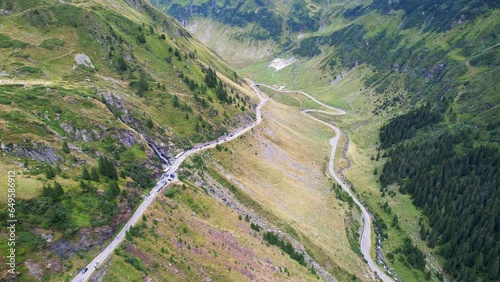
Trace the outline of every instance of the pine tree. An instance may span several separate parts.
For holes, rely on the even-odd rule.
[[[145,92],[149,90],[149,86],[147,80],[146,74],[143,72],[141,72],[139,81],[137,85],[136,94],[140,97],[142,97],[143,96]]]
[[[117,180],[118,178],[117,170],[116,169],[113,163],[113,162],[108,159],[107,158],[108,165],[107,163],[108,169],[108,175],[107,175],[110,179]]]
[[[94,167],[92,167],[90,173],[90,178],[92,181],[99,182],[100,180],[98,172],[96,168]]]
[[[122,53],[116,53],[114,59],[113,59],[115,67],[119,72],[123,72],[127,71],[128,67],[127,62],[126,62]]]
[[[118,175],[115,167],[112,161],[111,161],[106,157],[100,157],[98,163],[99,171],[102,176],[107,177],[110,179],[116,180],[118,179]]]
[[[80,180],[79,185],[80,189],[85,192],[88,192],[88,188],[86,183],[82,180]]]
[[[48,186],[44,185],[43,184],[41,197],[50,197],[51,195],[51,189],[52,189],[50,185],[50,183]]]
[[[64,195],[64,191],[62,187],[58,182],[54,182],[54,189],[53,187],[54,193],[54,199],[56,200],[60,200],[60,198]]]
[[[55,177],[55,173],[52,168],[51,166],[47,166],[45,174],[47,179],[53,179]]]
[[[492,280],[497,280],[499,275],[499,269],[500,263],[498,255],[496,258],[494,258],[490,268],[489,269],[489,278]]]
[[[425,227],[422,223],[420,230],[420,237],[424,242],[427,238],[427,232]]]
[[[392,218],[391,226],[393,227],[398,225],[398,219],[397,215],[394,215],[393,220]]]
[[[42,188],[42,192],[41,197],[47,197],[51,199],[52,201],[56,202],[60,201],[62,196],[64,195],[64,191],[62,187],[58,182],[54,182],[54,186],[53,188],[50,184],[46,186],[44,185]]]
[[[174,107],[179,108],[180,106],[179,100],[177,96],[178,95],[174,95],[173,104]]]
[[[432,232],[428,238],[427,245],[430,248],[434,248],[436,244],[436,237],[435,232]]]
[[[90,178],[90,174],[86,166],[83,166],[82,171],[81,178],[85,180],[89,180]]]
[[[217,85],[217,77],[215,71],[213,70],[209,67],[207,71],[206,72],[204,80],[206,84],[209,88],[215,88]]]
[[[153,127],[153,122],[151,118],[148,118],[146,121],[146,127],[150,129],[154,128]]]
[[[106,170],[104,161],[104,157],[99,157],[98,162],[98,169],[100,174],[104,176],[106,175]]]
[[[120,160],[120,156],[119,151],[115,150],[113,153],[113,158],[116,160]]]
[[[62,151],[66,154],[70,153],[70,149],[66,141],[63,141],[62,147]]]
[[[107,190],[106,191],[106,195],[110,198],[115,198],[120,194],[120,190],[116,181],[111,181],[108,186]]]
[[[137,43],[142,44],[146,43],[146,39],[144,35],[144,34],[141,33],[143,32],[139,33],[136,37]]]

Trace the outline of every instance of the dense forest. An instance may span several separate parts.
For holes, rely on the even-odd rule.
[[[218,18],[223,23],[240,27],[244,27],[251,23],[257,24],[261,29],[259,33],[253,33],[253,36],[257,36],[256,40],[263,40],[270,39],[279,42],[283,24],[283,19],[275,12],[262,6],[256,11],[244,11],[242,8],[243,2],[239,3],[228,3],[222,7],[219,7],[207,1],[208,2],[198,5],[191,5],[185,6],[178,4],[174,4],[168,9],[168,13],[177,19],[182,22],[188,19],[193,14],[201,15],[205,17],[209,17],[213,16]],[[161,0],[159,1],[151,1],[156,5],[166,5]]]
[[[383,187],[395,183],[400,185],[399,191],[404,194],[408,193],[412,196],[414,204],[421,209],[428,219],[431,228],[421,227],[421,239],[426,240],[429,247],[437,247],[440,254],[447,260],[443,267],[456,279],[462,281],[497,281],[499,276],[500,228],[500,173],[500,150],[492,145],[475,144],[473,130],[465,130],[455,133],[447,131],[424,142],[417,142],[396,140],[382,136],[396,136],[412,134],[415,127],[409,124],[402,128],[402,120],[412,121],[421,109],[417,109],[396,118],[383,127],[381,134],[381,146],[388,149],[390,159],[384,166],[380,181]]]
[[[421,209],[428,219],[428,226],[421,224],[421,239],[427,241],[428,246],[435,248],[446,260],[443,268],[458,281],[495,281],[499,279],[500,203],[500,175],[499,171],[500,153],[497,145],[498,137],[498,123],[492,122],[497,117],[498,111],[493,112],[496,80],[491,73],[484,73],[480,79],[472,78],[466,81],[458,79],[469,73],[467,65],[450,55],[450,49],[470,59],[471,67],[498,68],[498,48],[485,49],[484,46],[494,46],[498,40],[495,24],[478,29],[473,36],[457,36],[447,41],[448,47],[436,46],[430,47],[428,38],[423,38],[412,44],[403,44],[404,36],[387,28],[372,34],[361,24],[354,23],[325,36],[312,36],[302,40],[294,53],[304,57],[315,57],[331,46],[336,46],[336,53],[324,61],[324,69],[340,66],[351,68],[364,63],[371,65],[376,69],[365,81],[365,85],[374,87],[378,94],[388,93],[389,85],[395,81],[402,81],[406,91],[412,94],[405,103],[412,106],[411,110],[390,120],[380,131],[380,147],[389,158],[380,177],[383,192],[391,184],[398,184],[400,192],[411,195],[416,206]],[[443,33],[464,22],[471,22],[499,5],[492,1],[433,1],[422,3],[407,1],[390,2],[384,1],[374,1],[371,5],[355,7],[344,12],[344,17],[354,19],[375,9],[385,14],[398,9],[404,11],[401,28],[409,31],[415,28],[437,33]],[[483,118],[460,118],[451,107],[456,105],[463,111],[478,113],[491,110],[488,121]],[[467,89],[459,100],[454,99],[461,89]],[[414,265],[422,265],[421,260],[416,260]]]
[[[451,35],[443,35],[452,27],[457,27],[465,22],[471,23],[475,19],[489,13],[493,7],[499,6],[493,1],[435,1],[420,3],[409,1],[393,2],[391,9],[403,9],[406,13],[401,22],[407,33],[417,36],[419,28],[431,31],[410,44],[406,43],[408,39],[401,32],[388,25],[381,25],[379,31],[373,32],[360,23],[355,22],[326,35],[314,35],[301,40],[297,48],[293,50],[294,54],[304,57],[314,57],[333,47],[337,50],[323,61],[323,69],[332,69],[338,66],[351,68],[361,64],[369,64],[376,69],[365,81],[366,86],[373,87],[380,93],[385,93],[392,81],[402,79],[406,91],[416,94],[409,97],[414,101],[425,95],[435,100],[440,99],[445,106],[461,87],[467,87],[468,93],[464,98],[482,99],[492,93],[492,87],[496,80],[488,75],[482,76],[483,83],[474,85],[472,81],[457,80],[468,72],[467,64],[450,54],[459,54],[463,57],[470,58],[470,66],[478,68],[483,67],[496,67],[500,64],[498,55],[498,47],[488,48],[486,46],[494,46],[498,40],[497,31],[499,27],[499,22],[474,28],[472,33],[464,32],[468,36],[458,33]],[[374,9],[386,12],[387,1],[374,1],[371,5],[355,7],[344,12],[344,17],[351,19],[367,13],[373,13]],[[436,40],[445,40],[446,46],[437,44],[433,45],[428,43]],[[459,13],[450,18],[450,9]],[[485,103],[481,107],[486,107],[491,104]],[[466,30],[463,25],[458,28]]]
[[[403,140],[409,139],[415,136],[418,129],[430,124],[439,122],[442,118],[442,115],[438,112],[432,110],[430,104],[426,104],[426,105],[409,112],[408,114],[399,116],[395,118],[387,125],[382,126],[380,130],[380,138],[383,150],[384,149]]]
[[[424,27],[424,31],[433,31],[444,32],[449,30],[455,25],[466,20],[471,20],[485,13],[492,8],[500,8],[499,2],[494,0],[455,0],[433,1],[414,1],[408,0],[396,1],[374,0],[370,6],[370,8],[379,10],[383,13],[388,13],[392,10],[403,10],[407,16],[405,18],[402,24],[402,28]]]

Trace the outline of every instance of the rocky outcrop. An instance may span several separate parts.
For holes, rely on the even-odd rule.
[[[93,229],[91,228],[84,228],[80,229],[80,240],[76,242],[72,242],[67,240],[59,240],[55,242],[50,245],[50,250],[64,258],[68,258],[73,256],[75,252],[82,251],[89,251],[92,247],[101,245],[108,239],[113,235],[113,229],[109,226],[102,226]]]
[[[56,151],[54,147],[47,146],[40,144],[30,142],[26,140],[21,144],[7,144],[1,143],[0,147],[2,151],[11,153],[15,155],[20,157],[24,157],[29,159],[47,163],[55,164],[61,159],[56,153]]]
[[[3,9],[0,9],[0,15],[3,16],[7,16],[12,14],[12,11]]]
[[[90,130],[84,129],[76,129],[71,123],[64,122],[59,125],[72,139],[81,140],[85,142],[91,142],[112,135],[112,138],[119,141],[124,145],[128,147],[132,147],[135,143],[140,142],[139,137],[132,131],[123,129],[119,130],[114,134],[110,134],[108,128],[104,127],[95,128]]]
[[[36,279],[36,281],[41,281],[41,280],[43,276],[43,271],[42,266],[38,263],[33,262],[29,260],[28,260],[24,262],[24,266],[28,269],[29,273],[32,277]]]
[[[44,262],[44,265],[46,269],[51,271],[52,272],[62,272],[63,270],[63,264],[61,260],[57,259],[51,259],[49,260]]]
[[[99,95],[102,99],[104,103],[113,109],[115,109],[119,111],[124,115],[128,115],[128,110],[126,106],[124,101],[118,96],[110,92],[106,92],[105,90],[100,90],[98,93]]]
[[[77,139],[81,139],[85,142],[89,142],[94,141],[94,137],[92,133],[87,131],[88,130],[84,129],[82,130],[77,130],[75,134],[75,136]]]
[[[85,54],[79,54],[75,55],[75,60],[78,65],[83,65],[90,68],[94,68],[94,67],[89,57]]]
[[[136,138],[138,138],[134,132],[127,130],[121,130],[115,135],[115,139],[116,139],[121,142],[124,146],[131,147],[137,142],[139,142],[141,141]]]
[[[71,134],[73,133],[74,129],[74,128],[71,124],[64,122],[60,124],[60,126],[66,133]]]
[[[140,0],[127,0],[127,3],[131,6],[137,8],[135,9],[140,9],[142,4]]]

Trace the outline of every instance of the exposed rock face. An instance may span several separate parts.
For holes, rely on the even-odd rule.
[[[8,151],[11,149],[12,149],[12,144],[8,145],[10,144],[7,145],[2,142],[1,141],[0,148],[2,151]]]
[[[60,124],[60,126],[66,133],[71,134],[73,133],[74,129],[74,128],[71,124],[64,122]]]
[[[74,139],[80,139],[85,142],[89,142],[100,139],[104,137],[109,137],[109,132],[108,134],[109,129],[105,127],[94,128],[90,130],[84,129],[77,129],[71,124],[65,122],[60,124],[60,127]],[[137,138],[132,132],[125,130],[120,130],[118,134],[112,137],[118,140],[123,144],[128,147],[133,146],[137,140]]]
[[[158,149],[162,155],[169,159],[170,160],[174,159],[175,156],[172,154],[171,150],[173,146],[169,147],[165,147],[163,143],[162,146],[158,147]]]
[[[45,268],[51,271],[56,272],[62,272],[63,270],[63,265],[61,261],[57,259],[51,259],[45,262],[44,261]]]
[[[30,159],[48,163],[55,164],[61,159],[56,153],[55,149],[52,147],[44,147],[39,144],[33,143],[28,146],[22,147],[24,146],[14,144],[4,145],[2,142],[2,150],[4,151],[13,153],[13,154],[21,157],[25,157]]]
[[[132,147],[138,140],[136,140],[136,136],[133,132],[126,130],[120,130],[116,135],[116,139],[118,140],[124,145],[128,147]]]
[[[121,112],[126,115],[128,114],[128,110],[124,102],[121,98],[117,96],[112,93],[102,90],[98,92],[98,93],[107,105]]]
[[[86,66],[87,67],[94,68],[94,67],[89,57],[85,54],[79,54],[75,55],[75,60],[77,64]]]
[[[141,1],[135,0],[127,0],[128,4],[132,6],[134,6],[138,9],[142,8],[141,7]]]
[[[50,250],[64,258],[72,257],[75,252],[82,251],[86,251],[95,246],[101,245],[104,241],[110,238],[113,234],[113,229],[109,226],[102,226],[94,229],[88,228],[84,228],[80,229],[80,240],[77,242],[72,242],[65,240],[60,240],[55,242],[50,245]]]
[[[82,130],[76,130],[75,136],[77,139],[81,139],[85,142],[90,142],[94,140],[92,133],[88,132],[88,131],[84,129]]]
[[[43,234],[41,235],[42,237],[46,242],[51,243],[53,239],[53,235],[51,234]]]

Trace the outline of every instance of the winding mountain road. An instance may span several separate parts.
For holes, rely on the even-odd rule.
[[[269,88],[275,91],[286,93],[299,93],[304,95],[319,104],[335,112],[332,112],[315,109],[310,109],[302,110],[301,113],[312,119],[325,125],[334,130],[335,134],[334,138],[330,139],[330,144],[332,147],[329,163],[329,171],[337,183],[341,186],[344,191],[346,191],[360,209],[362,213],[364,223],[362,233],[360,239],[360,245],[361,251],[370,268],[377,274],[379,278],[385,282],[393,282],[393,279],[386,274],[375,262],[370,256],[371,242],[371,219],[370,214],[348,187],[336,173],[334,167],[334,162],[335,154],[341,132],[338,128],[331,124],[321,120],[306,113],[317,112],[335,116],[344,115],[346,111],[330,106],[319,101],[307,93],[300,91],[283,90],[264,84],[258,84]]]
[[[92,275],[101,262],[105,261],[125,238],[126,233],[130,227],[135,225],[142,216],[145,211],[153,202],[162,189],[174,181],[168,181],[170,175],[176,172],[187,157],[198,152],[211,148],[215,148],[217,144],[221,144],[235,139],[249,131],[254,127],[258,125],[262,120],[261,108],[264,106],[268,99],[262,96],[259,91],[252,82],[250,85],[255,93],[259,96],[260,101],[256,108],[256,121],[251,125],[240,130],[228,136],[223,136],[215,140],[196,146],[180,155],[162,176],[154,187],[122,229],[103,251],[96,256],[85,268],[88,270],[84,273],[80,272],[71,280],[74,282],[80,282],[87,281]]]
[[[130,219],[112,241],[85,267],[88,270],[84,273],[78,272],[72,280],[74,282],[81,282],[88,281],[99,265],[108,258],[123,240],[130,227],[135,225],[143,215],[145,211],[153,202],[158,194],[167,186],[174,181],[169,181],[169,175],[175,173],[188,156],[210,148],[214,148],[218,145],[235,139],[249,131],[256,126],[262,121],[261,109],[269,99],[261,95],[255,84],[251,81],[250,85],[253,90],[258,96],[260,101],[256,108],[256,121],[249,126],[227,136],[223,136],[207,143],[199,144],[178,157],[168,169],[161,177],[150,193],[144,200],[134,213]],[[323,124],[333,129],[336,135],[329,141],[332,148],[329,164],[329,170],[332,176],[353,199],[362,211],[364,221],[363,230],[360,240],[361,247],[361,251],[371,269],[385,282],[392,282],[393,280],[383,271],[378,266],[372,259],[370,255],[371,241],[371,219],[369,213],[365,208],[353,194],[345,183],[336,174],[334,168],[334,160],[336,149],[340,135],[340,130],[336,127],[312,116],[307,114],[310,112],[319,112],[331,115],[344,115],[345,111],[325,104],[319,101],[307,93],[300,91],[285,91],[263,84],[259,84],[280,92],[299,93],[304,95],[319,104],[335,112],[312,109],[300,111],[310,118]]]

